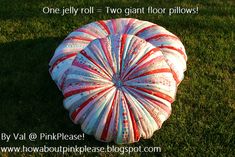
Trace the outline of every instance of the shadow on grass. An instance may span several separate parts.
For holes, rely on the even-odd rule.
[[[1,75],[0,84],[0,89],[1,93],[0,98],[1,102],[0,109],[0,124],[1,132],[16,133],[29,133],[33,132],[40,133],[58,133],[58,132],[70,134],[82,134],[79,125],[73,125],[68,116],[68,112],[63,107],[63,96],[54,83],[51,78],[48,71],[48,63],[53,54],[55,49],[63,39],[57,38],[38,38],[40,39],[26,40],[0,44],[1,59],[0,57],[1,68],[0,75]],[[85,141],[43,141],[38,140],[33,143],[28,140],[24,141],[16,141],[12,139],[7,145],[15,145],[24,143],[32,145],[45,144],[45,143],[53,145],[60,144],[70,144],[74,143],[84,145],[101,145],[101,143],[97,142],[93,137],[85,135]]]

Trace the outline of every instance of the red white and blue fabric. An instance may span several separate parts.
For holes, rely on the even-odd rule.
[[[69,34],[56,50],[54,55],[50,62],[50,74],[65,97],[64,102],[64,107],[70,112],[70,116],[73,122],[81,125],[81,129],[87,134],[96,136],[94,137],[101,141],[113,141],[117,144],[138,142],[141,137],[145,139],[151,137],[156,130],[160,129],[162,124],[171,115],[171,104],[175,99],[177,87],[183,78],[183,74],[186,69],[187,56],[184,47],[179,38],[162,27],[149,22],[130,18],[122,18],[93,22],[82,27]]]

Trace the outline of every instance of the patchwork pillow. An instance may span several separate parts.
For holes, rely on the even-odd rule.
[[[113,141],[117,144],[138,142],[141,137],[145,139],[150,138],[156,130],[160,129],[163,122],[171,115],[171,104],[175,99],[177,87],[183,78],[183,74],[186,69],[187,56],[183,45],[178,37],[158,25],[145,21],[128,18],[121,18],[94,22],[84,26],[76,30],[69,35],[56,50],[54,55],[50,62],[50,74],[65,97],[64,102],[64,106],[70,113],[71,120],[76,124],[80,124],[83,132],[90,135],[94,135],[97,140],[108,142]]]

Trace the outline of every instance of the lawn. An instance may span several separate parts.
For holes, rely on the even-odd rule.
[[[63,97],[50,77],[48,70],[48,64],[56,48],[71,31],[83,25],[97,20],[121,17],[131,17],[149,21],[160,25],[177,35],[185,46],[188,56],[187,69],[184,79],[178,89],[176,100],[172,105],[172,114],[159,131],[156,131],[152,138],[147,140],[142,139],[137,143],[123,146],[140,146],[144,147],[151,146],[161,147],[162,152],[157,154],[161,156],[235,156],[235,85],[235,44],[234,40],[235,12],[235,2],[231,0],[224,2],[218,0],[202,1],[192,0],[194,1],[185,0],[180,2],[175,0],[166,0],[159,2],[152,0],[139,1],[115,0],[111,2],[107,0],[100,1],[84,0],[74,1],[70,0],[64,1],[53,1],[45,0],[32,2],[27,0],[17,1],[0,0],[0,93],[0,133],[29,133],[33,132],[40,133],[55,133],[60,132],[74,134],[81,134],[80,126],[73,124],[69,118],[68,113],[63,107]],[[62,8],[71,6],[80,7],[96,6],[102,9],[106,6],[123,8],[130,7],[148,7],[148,6],[169,8],[177,6],[186,7],[198,7],[198,14],[175,14],[170,16],[166,14],[141,14],[133,15],[97,13],[89,15],[49,15],[43,14],[42,10],[45,6]],[[85,135],[85,141],[53,141],[37,140],[33,142],[29,140],[21,140],[0,141],[0,146],[58,146],[62,145],[95,146],[117,145],[113,143],[101,143],[91,136]],[[86,153],[82,156],[119,156],[119,153]],[[153,153],[131,153],[122,156],[153,156]],[[0,156],[16,155],[25,156],[30,154],[13,154],[0,152]],[[32,156],[41,156],[43,153],[31,153]],[[70,152],[67,156],[76,155]],[[44,154],[50,156],[54,154]]]

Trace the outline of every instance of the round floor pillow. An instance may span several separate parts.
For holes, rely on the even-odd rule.
[[[152,44],[154,46],[160,49],[165,57],[166,61],[171,68],[173,76],[177,83],[177,86],[182,81],[186,67],[187,56],[185,52],[185,49],[179,38],[162,27],[153,23],[136,19],[130,18],[121,18],[117,19],[104,20],[93,22],[82,27],[76,30],[69,34],[56,50],[49,64],[51,69],[49,70],[53,80],[54,80],[60,89],[62,89],[66,76],[66,72],[71,65],[74,59],[79,52],[86,47],[89,43],[98,38],[104,38],[112,34],[128,34],[137,36]]]
[[[87,134],[94,135],[97,140],[109,142],[113,141],[118,144],[138,142],[141,137],[145,139],[150,138],[156,130],[160,129],[164,121],[170,116],[171,110],[171,103],[174,101],[177,88],[177,83],[174,78],[174,74],[165,57],[163,51],[145,40],[133,35],[123,34],[109,35],[104,38],[99,38],[92,41],[82,50],[78,53],[66,73],[66,77],[64,81],[63,93],[65,98],[64,101],[64,107],[70,112],[70,116],[73,122],[81,125],[81,129]]]

